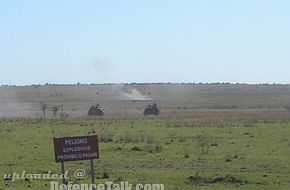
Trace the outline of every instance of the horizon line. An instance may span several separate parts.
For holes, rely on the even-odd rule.
[[[135,82],[121,83],[123,82],[117,83],[113,83],[115,82],[109,83],[82,83],[79,82],[75,83],[54,83],[34,84],[19,85],[15,84],[1,84],[0,87],[21,87],[50,86],[85,86],[104,85],[250,85],[269,86],[288,85],[290,85],[290,83],[241,83],[221,82]]]

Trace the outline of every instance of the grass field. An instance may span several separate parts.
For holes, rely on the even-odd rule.
[[[98,183],[110,180],[115,182],[122,181],[128,181],[134,184],[139,183],[164,183],[167,190],[214,189],[289,189],[290,183],[290,124],[286,122],[272,122],[226,121],[222,122],[191,119],[163,119],[154,118],[143,120],[88,120],[73,122],[20,120],[1,121],[0,126],[0,137],[2,145],[0,151],[0,174],[16,172],[20,173],[24,170],[28,173],[46,173],[50,170],[54,173],[61,173],[59,162],[55,164],[52,139],[56,137],[93,134],[97,134],[101,137],[100,148],[100,159],[95,162]],[[13,182],[1,179],[0,190],[49,189],[49,180],[17,180]],[[89,161],[66,162],[66,167],[69,171],[71,181],[81,183],[90,181],[89,176],[81,180],[77,180],[72,176],[75,169],[84,169],[88,171]]]
[[[53,137],[58,137],[92,135],[97,134],[100,138],[100,159],[95,161],[95,167],[97,174],[97,183],[109,181],[117,182],[128,181],[133,184],[142,183],[164,184],[166,190],[211,189],[289,189],[290,183],[290,115],[286,108],[290,106],[290,85],[199,84],[113,84],[109,85],[57,85],[17,87],[5,86],[0,87],[0,140],[1,144],[0,155],[0,173],[3,177],[0,183],[0,190],[23,190],[50,189],[50,180],[23,179],[13,181],[9,178],[4,179],[4,174],[21,173],[26,170],[26,174],[47,174],[50,170],[55,174],[61,174],[60,164],[54,161]],[[66,163],[66,168],[69,172],[69,180],[74,183],[84,183],[90,180],[89,175],[79,181],[72,176],[77,169],[85,169],[89,174],[89,161],[78,161]],[[86,116],[90,105],[100,103],[105,111],[105,117],[93,118]],[[143,111],[146,105],[155,101],[162,113],[156,117],[143,117]],[[45,118],[40,108],[40,103],[45,103],[49,106],[62,105],[63,110],[59,110],[55,118],[48,109]],[[60,113],[65,113],[69,116],[63,119]]]

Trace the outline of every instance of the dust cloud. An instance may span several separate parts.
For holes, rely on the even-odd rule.
[[[32,102],[28,102],[21,98],[20,97],[19,92],[13,87],[0,87],[0,118],[9,117],[13,118],[22,117],[31,117],[33,116],[32,111],[33,113],[33,109]]]
[[[152,100],[152,98],[148,96],[144,95],[141,94],[137,89],[133,88],[134,89],[130,89],[129,92],[127,92],[121,91],[121,98],[123,98],[125,100],[145,100],[143,101],[148,100]]]

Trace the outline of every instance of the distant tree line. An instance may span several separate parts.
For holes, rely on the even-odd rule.
[[[35,87],[35,88],[43,86],[85,86],[104,85],[245,85],[254,86],[252,85],[259,86],[290,86],[290,84],[286,84],[270,83],[250,84],[244,83],[240,83],[220,82],[206,83],[200,82],[198,83],[194,82],[190,82],[186,83],[185,82],[179,83],[164,82],[148,83],[139,83],[135,82],[127,83],[89,83],[91,84],[81,83],[79,82],[75,84],[61,84],[45,83],[44,85],[40,84],[22,85],[6,85],[2,84],[1,87]]]

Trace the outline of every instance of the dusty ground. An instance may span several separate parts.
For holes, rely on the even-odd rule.
[[[105,111],[105,118],[135,118],[142,117],[144,108],[150,103],[157,102],[161,111],[160,118],[177,117],[191,117],[220,119],[245,118],[253,117],[255,119],[288,119],[288,113],[284,107],[290,102],[290,85],[274,85],[210,84],[150,84],[108,85],[57,85],[17,87],[0,87],[0,117],[20,117],[39,118],[43,117],[40,107],[41,102],[47,103],[50,106],[56,105],[63,106],[63,112],[68,114],[70,118],[82,118],[87,116],[87,112],[91,104],[98,103],[102,105]],[[47,119],[53,118],[52,111],[47,111]],[[58,119],[62,111],[60,110],[57,115]]]

